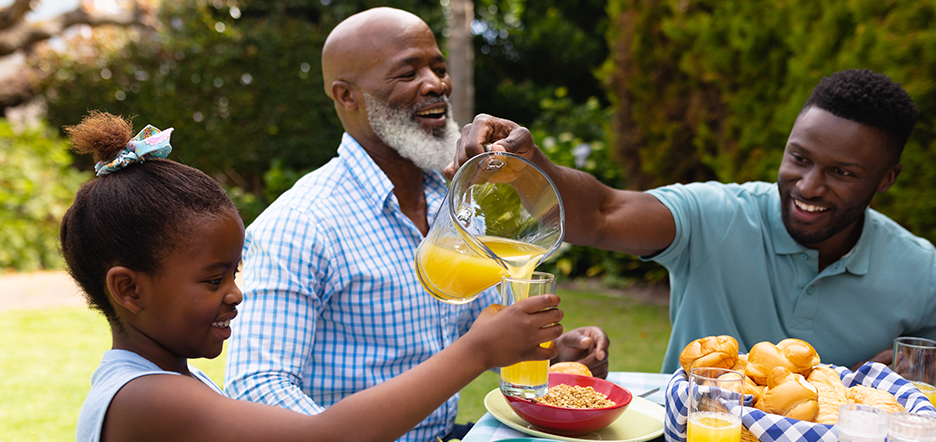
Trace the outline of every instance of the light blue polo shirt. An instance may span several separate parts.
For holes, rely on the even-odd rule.
[[[664,373],[673,373],[679,366],[678,355],[689,342],[701,337],[726,334],[737,338],[743,353],[760,341],[778,342],[786,338],[801,338],[814,346],[823,362],[849,367],[891,347],[895,336],[918,336],[936,340],[936,251],[931,243],[912,234],[877,211],[866,209],[862,234],[853,251],[818,273],[818,253],[795,242],[782,224],[779,193],[776,184],[755,182],[738,185],[711,182],[665,186],[649,191],[673,213],[677,230],[673,243],[660,254],[646,259],[656,261],[669,270],[671,289],[670,317],[673,327],[663,366]]]

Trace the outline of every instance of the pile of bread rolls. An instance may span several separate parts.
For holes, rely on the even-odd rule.
[[[761,342],[752,347],[748,354],[739,354],[739,347],[735,338],[726,335],[700,338],[687,345],[680,355],[680,363],[685,371],[698,367],[728,368],[745,374],[745,393],[754,396],[753,406],[765,412],[801,420],[825,424],[836,424],[840,405],[848,403],[866,404],[890,412],[905,411],[893,395],[886,391],[859,385],[846,388],[837,372],[828,365],[820,365],[820,357],[809,343],[798,339],[786,339],[775,345],[769,342]]]

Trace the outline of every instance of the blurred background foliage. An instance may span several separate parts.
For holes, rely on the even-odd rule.
[[[902,85],[914,99],[920,111],[920,119],[901,159],[905,168],[892,189],[877,196],[871,205],[929,241],[936,239],[936,176],[931,168],[936,142],[936,27],[936,3],[924,1],[837,0],[788,0],[771,2],[769,7],[759,2],[609,0],[608,11],[613,20],[608,35],[613,54],[602,69],[610,83],[615,112],[612,125],[613,146],[623,164],[629,187],[643,189],[665,184],[710,179],[729,183],[756,180],[774,181],[789,130],[808,95],[823,75],[849,68],[868,68],[885,74]]]
[[[72,168],[68,144],[53,130],[43,125],[15,132],[6,119],[0,119],[0,232],[0,269],[8,268],[20,271],[59,268],[64,262],[59,253],[58,236],[60,222],[82,182],[90,178],[92,174]]]
[[[529,127],[540,146],[554,162],[588,171],[615,188],[643,189],[675,182],[774,180],[786,137],[806,97],[822,76],[846,68],[868,68],[887,74],[911,92],[922,116],[903,157],[904,171],[891,191],[877,197],[872,205],[927,240],[936,240],[936,199],[932,163],[936,140],[936,27],[936,5],[928,1],[833,0],[783,0],[769,3],[707,0],[474,0],[475,110],[515,120]],[[354,12],[378,5],[398,6],[425,18],[446,52],[446,16],[450,0],[345,1],[339,0],[185,0],[158,4],[158,25],[151,28],[119,29],[100,28],[71,37],[66,50],[50,47],[36,51],[28,60],[44,73],[39,83],[51,128],[76,123],[89,108],[136,116],[137,125],[175,126],[173,157],[218,177],[238,203],[247,223],[301,175],[321,165],[334,155],[342,129],[322,88],[319,48],[334,25]],[[665,281],[665,270],[629,256],[567,245],[544,267],[568,277],[601,277],[610,285]],[[74,168],[87,170],[90,160],[77,157]]]

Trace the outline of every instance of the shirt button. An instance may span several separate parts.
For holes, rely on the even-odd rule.
[[[807,294],[811,294],[810,295],[814,293],[815,289],[813,286],[811,286],[807,288]]]
[[[808,259],[808,255],[805,253],[801,253],[800,256],[801,259],[805,261],[806,260]]]

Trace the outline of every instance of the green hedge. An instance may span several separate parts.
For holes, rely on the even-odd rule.
[[[189,0],[160,2],[157,13],[158,24],[151,29],[96,29],[91,39],[71,39],[69,51],[43,51],[32,61],[43,74],[39,85],[48,102],[48,119],[55,127],[77,123],[89,108],[134,117],[137,130],[149,123],[160,128],[174,126],[172,159],[197,167],[224,183],[244,210],[246,223],[272,199],[265,188],[272,168],[303,170],[319,167],[334,156],[343,131],[332,102],[324,91],[321,70],[321,49],[328,33],[338,22],[356,11],[379,5],[402,7],[423,17],[440,34],[445,22],[441,7],[436,0],[363,0],[328,2],[316,0],[211,2]],[[88,159],[78,158],[79,167],[88,167]]]
[[[72,169],[67,143],[57,136],[56,132],[43,125],[16,133],[6,119],[0,119],[0,269],[12,269],[20,271],[60,268],[63,263],[58,246],[58,235],[61,219],[73,200],[75,194],[83,181],[91,177],[91,173],[79,172]]]
[[[936,148],[936,35],[936,3],[929,1],[883,2],[879,0],[795,0],[768,2],[609,0],[611,23],[608,40],[613,53],[603,70],[615,104],[613,146],[625,165],[628,187],[642,189],[664,184],[710,179],[728,182],[755,180],[776,181],[776,173],[790,129],[807,96],[823,75],[849,68],[868,68],[888,75],[907,89],[920,108],[921,118],[901,160],[905,169],[890,192],[878,196],[871,205],[930,241],[936,240],[936,172],[930,167]]]

